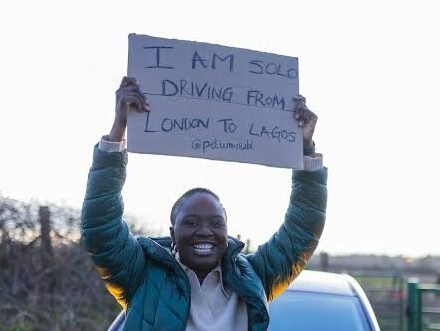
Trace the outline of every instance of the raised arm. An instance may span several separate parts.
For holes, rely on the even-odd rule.
[[[301,96],[297,96],[295,105],[294,114],[299,126],[303,128],[304,137],[305,171],[293,171],[292,180],[292,190],[288,209],[283,223],[277,232],[272,236],[268,242],[258,247],[256,253],[246,256],[263,282],[268,300],[271,300],[285,290],[304,268],[306,263],[316,248],[324,226],[327,195],[326,183],[327,179],[327,170],[322,167],[322,156],[315,154],[312,137],[318,118],[305,106],[305,99]]]
[[[149,111],[148,104],[144,99],[134,79],[124,77],[120,87],[116,93],[116,108],[114,124],[109,135],[104,137],[94,151],[93,163],[89,173],[86,193],[81,216],[81,229],[82,241],[93,260],[100,276],[105,282],[108,289],[121,305],[125,308],[136,290],[145,270],[145,261],[143,253],[135,238],[130,234],[126,223],[122,220],[123,210],[123,204],[121,193],[126,177],[127,154],[123,147],[123,140],[127,119],[127,114],[130,109],[141,111]]]

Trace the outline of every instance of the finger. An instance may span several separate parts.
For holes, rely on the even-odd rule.
[[[309,110],[309,111],[305,113],[303,118],[301,120],[301,126],[303,126],[316,125],[318,117],[314,113]]]
[[[136,82],[136,78],[127,76],[124,76],[121,83],[121,87],[123,87],[131,85],[138,85],[137,80]]]
[[[143,96],[140,95],[136,93],[132,93],[124,96],[123,102],[127,107],[132,108],[132,110],[139,112],[143,112],[151,110],[150,109],[149,105],[146,104],[143,100]]]
[[[144,94],[140,93],[134,93],[134,95],[137,99],[139,103],[141,103],[142,108],[137,110],[142,111],[150,111],[150,105]]]
[[[301,102],[298,102],[298,105],[295,106],[294,111],[294,116],[296,120],[304,119],[304,118],[306,114],[309,110],[305,104]]]
[[[294,117],[298,120],[301,116],[301,109],[305,108],[306,106],[306,98],[303,96],[299,94],[296,95],[296,96],[292,98],[293,104]]]
[[[147,94],[142,92],[139,85],[129,85],[131,86],[124,87],[119,89],[118,92],[120,91],[123,92],[127,91],[128,92],[132,92],[137,93],[143,97],[145,102],[148,104],[149,102],[147,98]]]
[[[124,76],[121,82],[120,87],[121,88],[123,88],[131,85],[138,86],[139,86],[135,78],[133,77]]]
[[[151,110],[151,106],[150,103],[145,94],[142,94],[142,95],[144,102],[144,108],[147,110],[145,111],[149,111]]]
[[[293,107],[295,111],[296,109],[297,108],[305,107],[306,103],[305,104],[305,99],[299,98],[294,98],[292,99],[293,103]]]
[[[316,122],[317,120],[317,116],[305,105],[303,105],[303,106],[296,109],[295,114],[295,118],[297,121],[299,126],[301,127],[310,123],[314,121]]]
[[[136,94],[142,102],[142,111],[143,111],[147,112],[151,110],[151,107],[149,102],[145,95],[146,94],[140,93],[136,93]]]
[[[151,107],[149,103],[144,103],[143,105],[143,109],[146,113],[147,112],[151,111]]]
[[[125,93],[130,93],[132,92],[142,94],[142,92],[138,85],[126,85],[128,86],[120,87],[117,91],[118,94]]]
[[[146,105],[149,106],[149,101],[146,96],[147,95],[143,93],[138,86],[128,86],[119,89],[116,91],[117,95],[119,98],[123,98],[125,95],[132,94],[138,94]]]
[[[314,121],[316,122],[318,120],[318,116],[312,112],[310,111],[308,120],[309,122]]]
[[[129,110],[133,110],[142,109],[142,104],[139,99],[139,98],[134,95],[126,95],[121,101],[124,106]]]
[[[305,103],[306,103],[306,98],[300,94],[298,94],[292,99],[295,101],[301,101]]]

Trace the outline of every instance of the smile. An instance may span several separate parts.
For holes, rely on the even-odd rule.
[[[208,255],[212,253],[214,246],[213,244],[209,243],[196,243],[198,244],[194,244],[192,247],[194,251],[197,255]]]

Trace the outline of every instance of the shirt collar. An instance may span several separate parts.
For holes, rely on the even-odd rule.
[[[220,264],[219,264],[207,274],[205,278],[217,273],[217,278],[220,283],[223,294],[229,299],[231,295],[230,290],[225,288],[223,281],[222,273],[222,269]],[[195,271],[194,271],[181,262],[179,254],[180,253],[176,251],[175,258],[187,275],[190,273],[194,273],[196,276]]]

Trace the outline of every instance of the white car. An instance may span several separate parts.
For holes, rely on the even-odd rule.
[[[297,279],[278,297],[269,305],[270,322],[268,331],[286,331],[290,330],[301,331],[380,331],[379,325],[368,299],[358,282],[349,275],[314,271],[303,271]],[[107,331],[122,331],[125,317],[124,312],[121,312]]]
[[[303,271],[290,287],[270,304],[270,331],[284,331],[289,330],[304,331],[380,331],[376,317],[367,297],[358,282],[349,275],[314,271]]]

